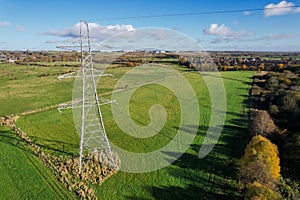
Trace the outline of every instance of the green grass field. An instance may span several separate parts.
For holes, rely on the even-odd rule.
[[[71,71],[75,71],[78,69],[71,67],[59,67],[61,66],[46,67],[21,65],[7,64],[0,64],[0,116],[19,113],[31,110],[37,109],[71,100],[73,83],[71,79],[67,79],[63,81],[58,81],[57,78],[60,74]]]
[[[227,95],[227,111],[226,124],[218,143],[210,154],[203,159],[198,159],[198,152],[203,140],[204,135],[208,125],[210,111],[203,106],[208,104],[206,88],[200,86],[196,94],[199,94],[200,108],[202,114],[198,134],[189,150],[173,164],[158,171],[142,174],[133,174],[122,172],[118,173],[108,180],[97,190],[100,198],[105,199],[109,196],[115,199],[197,199],[228,199],[241,198],[237,188],[237,159],[239,159],[247,142],[248,119],[246,104],[252,73],[226,72],[222,73]],[[200,80],[196,80],[195,74],[187,74],[186,77],[192,82],[196,83]],[[125,146],[132,143],[122,139],[116,139]],[[114,140],[116,136],[111,139]]]
[[[191,146],[184,155],[171,165],[158,171],[141,174],[136,174],[120,172],[110,178],[101,186],[97,186],[97,193],[100,199],[198,199],[202,197],[206,199],[226,199],[241,198],[237,186],[237,179],[236,175],[237,161],[240,157],[246,142],[248,125],[247,102],[251,79],[253,72],[223,72],[222,75],[226,90],[227,100],[227,110],[226,123],[218,143],[210,154],[203,159],[198,159],[198,152],[209,124],[210,112],[210,101],[207,89],[200,75],[196,72],[188,72],[183,75],[192,84],[198,98],[201,112],[198,133]],[[116,126],[112,116],[110,106],[103,106],[102,110],[109,139],[118,146],[134,152],[149,152],[167,144],[176,132],[180,110],[171,92],[155,84],[153,84],[139,89],[132,98],[130,109],[132,117],[138,123],[146,125],[149,121],[148,110],[151,105],[159,103],[165,106],[168,116],[168,122],[159,134],[147,139],[136,139],[125,134]],[[56,154],[75,154],[78,149],[79,138],[73,124],[71,111],[64,111],[62,115],[54,109],[21,117],[17,122],[18,126],[30,135],[33,140],[46,151]],[[106,78],[100,80],[106,84],[99,85],[99,92],[103,93],[111,91],[118,78],[129,69],[126,68],[115,68],[108,71],[116,75],[115,79]],[[48,96],[55,96],[55,90],[50,90]],[[65,87],[64,92],[69,88]],[[110,98],[109,94],[105,97]]]
[[[39,159],[32,154],[14,132],[7,128],[0,127],[0,192],[0,199],[54,199],[77,199],[74,195],[66,190],[58,180],[54,177],[53,173],[40,162]]]

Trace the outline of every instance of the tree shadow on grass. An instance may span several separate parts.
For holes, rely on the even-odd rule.
[[[5,144],[13,147],[18,148],[24,151],[30,152],[31,151],[27,148],[26,147],[24,141],[19,137],[17,135],[13,130],[8,129],[6,130],[0,130],[0,143],[4,143]]]
[[[0,142],[8,144],[14,146],[16,146],[17,143],[21,141],[22,140],[18,137],[16,135],[13,131],[9,130],[0,130]]]
[[[77,153],[77,149],[79,149],[79,144],[74,144],[52,139],[42,138],[43,137],[30,136],[31,140],[38,146],[42,148],[46,151],[51,153],[55,155],[70,155],[72,156]]]
[[[29,148],[26,147],[26,142],[19,137],[13,130],[9,130],[5,131],[0,131],[0,143],[4,143],[11,146],[18,148],[24,151],[26,151],[32,153]],[[49,146],[45,146],[37,144],[35,140],[34,142],[35,144],[40,147],[43,147],[49,150],[50,149],[54,151],[59,151],[57,148],[50,148]],[[66,153],[62,151],[61,151],[60,152]]]
[[[46,151],[59,155],[74,155],[74,149],[78,150],[78,145],[76,144],[67,143],[59,141],[42,138],[36,137],[30,137],[31,141],[38,146],[42,148]],[[0,143],[4,143],[15,147],[23,150],[29,152],[33,153],[26,147],[25,141],[24,141],[12,130],[7,129],[9,130],[0,130]]]
[[[149,186],[144,188],[152,195],[152,198],[156,199],[229,199],[243,199],[239,190],[238,180],[239,160],[243,155],[245,147],[248,142],[248,112],[242,113],[229,112],[228,115],[231,115],[231,118],[223,128],[221,136],[211,152],[206,157],[199,159],[198,154],[201,147],[201,143],[197,142],[191,145],[188,151],[185,153],[167,169],[172,176],[180,180],[181,184],[154,186]],[[201,142],[201,137],[204,137],[209,127],[199,127],[196,139]],[[170,156],[177,156],[172,152],[162,152]],[[126,197],[129,199],[142,199],[144,198],[132,197]],[[248,107],[247,98],[244,103],[244,107]],[[188,129],[182,129],[189,133]]]
[[[206,157],[199,159],[198,155],[201,145],[199,144],[192,144],[187,152],[185,153],[169,167],[167,168],[168,173],[180,181],[180,184],[176,183],[168,185],[154,186],[145,186],[145,188],[151,195],[153,197],[148,199],[198,199],[222,199],[227,200],[238,199],[242,199],[238,186],[238,173],[239,165],[238,161],[242,155],[247,141],[247,128],[240,127],[239,125],[225,125],[218,143]],[[205,135],[208,127],[200,127],[198,130],[198,137]],[[176,156],[177,154],[173,152],[162,152],[170,156]],[[133,196],[132,196],[130,197],[126,197],[126,199],[147,199]]]
[[[169,173],[187,183],[184,187],[174,186],[155,187],[151,188],[152,196],[156,199],[168,199],[172,197],[174,199],[241,199],[238,189],[237,175],[239,167],[238,160],[243,155],[243,150],[246,144],[245,134],[246,130],[242,128],[234,126],[224,126],[222,134],[217,145],[215,145],[213,151],[208,154],[207,156],[202,159],[198,159],[198,153],[200,149],[201,145],[192,144],[191,149],[195,152],[183,154],[173,165],[180,167],[180,170],[170,168]]]

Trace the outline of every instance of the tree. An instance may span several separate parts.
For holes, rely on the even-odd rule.
[[[283,63],[281,63],[277,65],[278,70],[283,70],[285,66]]]
[[[260,135],[256,135],[252,139],[245,149],[245,153],[241,160],[241,165],[239,175],[240,180],[243,184],[243,187],[246,187],[245,199],[267,199],[265,200],[274,199],[282,199],[280,194],[276,191],[279,180],[280,174],[280,167],[279,163],[278,150],[276,145],[272,143],[266,138]]]
[[[261,63],[259,66],[259,70],[265,70],[265,66],[264,63]]]
[[[245,64],[242,65],[242,70],[247,70],[248,68],[249,67]]]
[[[241,65],[243,63],[243,59],[240,57],[238,57],[237,60],[238,65]]]
[[[280,117],[279,122],[282,126],[287,128],[290,130],[299,130],[299,123],[298,123],[300,115],[300,105],[299,105],[295,95],[290,93],[288,93],[284,95],[279,99],[279,113]]]
[[[266,138],[260,135],[258,135],[253,137],[251,141],[247,146],[245,150],[245,153],[241,160],[242,167],[249,164],[251,162],[258,160],[265,164],[272,178],[276,181],[279,179],[280,175],[280,160],[278,156],[278,149],[276,145],[272,143]]]
[[[243,185],[243,187],[244,187],[252,183],[257,182],[261,184],[267,185],[269,187],[275,189],[276,187],[276,180],[275,182],[267,166],[263,161],[256,159],[254,159],[254,160],[243,165],[241,167],[239,171],[239,178]]]
[[[257,135],[261,135],[266,137],[271,135],[272,133],[276,132],[277,128],[273,120],[268,112],[264,110],[251,109],[251,114],[250,129],[251,136]]]
[[[282,198],[280,194],[276,191],[271,189],[264,185],[257,182],[253,182],[255,183],[250,184],[246,192],[244,200],[281,200]]]

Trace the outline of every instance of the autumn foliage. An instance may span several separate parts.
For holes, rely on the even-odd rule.
[[[259,183],[260,182],[253,182],[255,183],[251,183],[248,187],[248,189],[245,195],[245,200],[280,200],[282,199],[281,195],[277,192],[264,185]]]
[[[268,112],[264,110],[251,109],[251,118],[250,123],[251,131],[250,129],[251,136],[257,135],[261,135],[265,137],[267,137],[269,136],[276,131],[277,128],[273,120]]]
[[[254,199],[252,197],[259,197],[263,199],[271,199],[263,196],[268,193],[269,197],[273,196],[277,200],[280,196],[276,191],[277,184],[279,180],[280,174],[280,160],[278,156],[278,149],[276,145],[266,138],[260,135],[258,135],[253,137],[251,141],[247,146],[245,150],[245,153],[241,160],[240,177],[241,182],[246,189],[246,194],[244,195],[249,197],[245,199]]]
[[[279,178],[280,174],[280,160],[278,156],[278,149],[276,145],[272,143],[266,138],[262,136],[258,135],[254,136],[250,143],[246,146],[245,154],[241,160],[242,165],[258,160],[263,162],[268,168],[271,173],[272,177],[276,180]]]

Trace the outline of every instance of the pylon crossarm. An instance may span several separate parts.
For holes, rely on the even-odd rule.
[[[77,73],[78,75],[78,70],[77,72],[73,72],[66,74],[63,75],[58,77],[58,80],[61,80],[65,78],[79,78],[83,76],[73,75]],[[106,76],[115,77],[111,74],[99,73],[100,74],[95,74],[94,77],[101,77]],[[85,75],[85,77],[91,77],[91,75]],[[93,71],[100,72],[99,70],[95,70]]]
[[[94,75],[95,77],[100,76],[108,76],[112,78],[114,78],[114,75],[112,74],[103,73],[103,72],[97,69],[93,69],[94,73]]]
[[[69,104],[60,104],[57,109],[58,111],[58,112],[62,113],[62,110],[64,110],[72,108],[81,108],[82,106],[82,100]],[[99,105],[105,105],[115,103],[117,104],[116,100],[110,100],[100,97],[99,99],[98,97],[99,103]],[[96,107],[98,106],[96,105],[86,105],[85,108]]]
[[[101,74],[87,75],[84,77],[93,77],[91,76],[96,77],[101,77],[106,76],[115,77],[111,74],[107,74],[103,73]]]
[[[116,100],[110,100],[100,97],[99,99],[98,97],[99,103],[99,105],[103,105],[115,103],[117,104]]]

